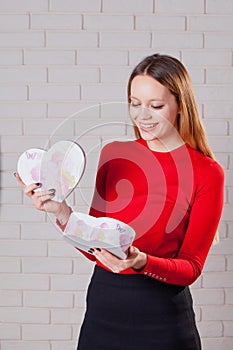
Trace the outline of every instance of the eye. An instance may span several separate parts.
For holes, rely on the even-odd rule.
[[[160,105],[158,106],[151,106],[151,108],[156,109],[161,109],[165,106],[164,105]]]
[[[135,103],[131,102],[130,105],[131,107],[136,108],[140,106],[140,104]]]

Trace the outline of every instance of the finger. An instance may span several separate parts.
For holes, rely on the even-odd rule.
[[[24,182],[23,182],[21,178],[17,172],[15,172],[14,175],[19,184],[23,187],[26,186]]]
[[[123,270],[127,268],[127,266],[125,266],[125,260],[122,260],[118,258],[117,257],[106,250],[102,248],[101,247],[101,251],[99,248],[90,248],[95,251],[93,251],[93,255],[104,265],[109,268],[112,272],[116,273],[120,273]]]
[[[24,187],[24,194],[30,197],[34,194],[34,190],[35,190],[41,187],[43,185],[40,183],[35,183],[31,184],[27,186]]]
[[[55,195],[55,189],[51,189],[51,190],[43,192],[40,196],[41,202],[45,203],[46,202],[52,199]]]

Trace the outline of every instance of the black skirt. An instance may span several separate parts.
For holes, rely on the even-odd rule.
[[[109,272],[100,267],[96,266],[88,289],[87,298],[87,308],[83,324],[81,328],[77,350],[201,350],[201,345],[200,338],[196,327],[191,294],[188,287],[166,284],[155,280],[147,276],[141,275],[122,275]]]

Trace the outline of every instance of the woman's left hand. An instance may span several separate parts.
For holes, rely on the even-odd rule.
[[[115,273],[119,273],[129,268],[133,268],[137,270],[141,269],[146,265],[147,261],[147,255],[139,250],[139,249],[133,246],[130,246],[129,249],[127,258],[122,260],[122,259],[117,258],[117,257],[106,250],[102,248],[91,248],[91,250],[93,254],[99,261],[113,272]]]

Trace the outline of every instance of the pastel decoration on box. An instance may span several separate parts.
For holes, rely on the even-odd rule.
[[[92,247],[96,247],[105,248],[112,253],[122,259],[125,259],[127,256],[127,251],[129,247],[132,243],[135,237],[135,231],[128,225],[118,220],[108,217],[104,217],[96,218],[87,214],[77,212],[73,212],[70,217],[65,229],[63,233],[64,238],[70,243],[75,246],[87,252]]]
[[[70,141],[60,141],[56,143],[47,151],[41,149],[33,148],[25,151],[19,158],[17,166],[17,170],[23,182],[27,185],[39,182],[43,184],[40,190],[56,189],[55,196],[53,200],[61,202],[70,195],[81,179],[84,173],[86,162],[85,154],[81,146],[74,142]]]

